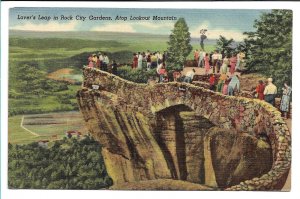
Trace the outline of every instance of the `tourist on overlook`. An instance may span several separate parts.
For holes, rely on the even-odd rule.
[[[205,63],[204,65],[204,58],[206,54],[204,51],[200,50],[199,54],[198,67],[204,67]]]
[[[157,67],[157,60],[156,53],[154,53],[152,54],[150,60],[151,58],[151,67],[152,69]]]
[[[223,86],[222,91],[223,96],[224,95],[228,95],[228,86],[230,81],[228,80],[226,80]]]
[[[133,69],[137,68],[138,62],[138,57],[136,53],[133,53],[133,60],[132,67]]]
[[[174,82],[179,82],[181,77],[181,73],[180,70],[176,69],[173,73],[173,78]]]
[[[237,60],[236,54],[233,54],[231,58],[230,59],[230,71],[231,75],[233,75],[235,71]]]
[[[88,57],[88,67],[90,68],[94,68],[93,55],[90,55],[89,59]]]
[[[104,54],[103,58],[103,62],[102,66],[103,64],[102,69],[105,71],[107,71],[107,67],[109,63],[109,59],[107,55],[106,54],[105,52]]]
[[[259,80],[259,84],[257,86],[255,90],[256,90],[257,98],[261,100],[264,100],[264,92],[265,86],[262,80]]]
[[[199,62],[199,52],[197,48],[194,52],[194,60],[196,64],[197,62],[197,66]]]
[[[92,58],[94,66],[94,68],[97,68],[98,56],[95,54],[93,54],[93,58]]]
[[[112,74],[117,75],[117,64],[115,60],[113,60],[112,65]]]
[[[209,59],[210,61],[209,56],[207,52],[204,58],[205,66],[205,74],[208,74],[210,69],[210,66]]]
[[[228,70],[228,66],[229,62],[228,56],[225,55],[223,61],[222,65],[220,69],[220,73],[223,74],[227,74]]]
[[[222,92],[223,91],[223,87],[225,82],[228,78],[226,74],[221,74],[219,78],[218,85],[217,83],[216,90],[218,92]]]
[[[275,99],[277,92],[277,88],[273,83],[272,84],[273,80],[272,78],[268,78],[267,83],[268,81],[267,85],[264,90],[265,101],[273,105],[274,107],[275,105]]]
[[[229,84],[228,85],[228,94],[229,96],[233,96],[237,94],[234,92],[239,92],[240,90],[240,83],[239,79],[237,75],[234,75],[231,79]]]
[[[138,66],[137,64],[138,69],[142,69],[142,65],[143,57],[141,53],[139,51],[137,55],[138,61]]]
[[[191,69],[193,70],[188,71],[185,76],[184,81],[184,82],[191,83],[195,74],[196,70],[195,72],[195,69]]]
[[[237,62],[235,70],[236,70],[236,71],[241,69],[240,66],[241,68],[241,63],[242,63],[245,56],[245,53],[241,52],[240,51],[237,55]]]
[[[100,70],[102,68],[103,60],[104,59],[102,54],[101,53],[100,51],[98,54],[99,59],[98,57],[99,61],[100,59]]]
[[[93,59],[93,55],[91,54],[88,58],[88,66],[89,64]]]
[[[221,53],[218,51],[217,50],[218,54],[218,59],[216,65],[217,69],[216,67],[216,70],[218,74],[220,72],[220,68],[222,64],[222,61],[223,57],[222,53]]]
[[[218,51],[215,51],[212,56],[212,61],[213,73],[216,73],[217,71],[217,63],[219,58]]]
[[[287,114],[289,110],[290,102],[290,96],[292,92],[292,90],[290,86],[289,87],[286,81],[284,84],[284,88],[282,88],[283,92],[281,100],[280,109],[283,114],[283,116],[286,120],[287,118]]]
[[[100,69],[101,65],[101,62],[99,58],[99,55],[97,55],[96,68],[99,69]]]
[[[214,91],[215,90],[215,86],[216,78],[214,74],[213,73],[210,75],[209,82],[210,86],[210,90]]]
[[[151,59],[152,53],[150,53],[149,50],[146,54],[147,70],[150,70],[151,68]]]
[[[166,69],[163,63],[160,63],[157,69],[157,71],[159,75],[159,82],[163,82],[164,78],[164,77],[167,73]]]

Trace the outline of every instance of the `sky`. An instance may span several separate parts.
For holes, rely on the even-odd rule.
[[[120,9],[112,8],[10,8],[9,29],[12,30],[41,31],[95,31],[118,32],[143,33],[166,35],[170,34],[176,20],[166,20],[160,21],[151,19],[154,16],[173,16],[177,18],[183,17],[186,20],[191,36],[196,38],[200,36],[199,31],[204,28],[208,30],[206,34],[209,39],[218,39],[220,34],[228,38],[232,38],[237,41],[241,41],[245,37],[242,32],[249,31],[254,31],[253,26],[255,19],[259,19],[260,15],[264,12],[269,12],[269,10],[263,10],[243,9],[228,10],[222,9],[215,10],[209,9],[142,9],[138,8],[132,9],[124,8]],[[140,16],[150,16],[150,20],[129,20],[131,16],[137,17]],[[90,16],[95,17],[100,16],[111,17],[112,20],[91,20]],[[117,16],[127,17],[127,21],[119,20],[115,20]],[[53,20],[54,16],[58,16],[58,20]],[[61,15],[67,17],[62,20]],[[73,19],[66,18],[71,15]],[[51,16],[51,20],[46,18]],[[86,17],[83,22],[83,17]]]

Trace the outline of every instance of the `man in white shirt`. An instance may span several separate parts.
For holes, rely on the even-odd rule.
[[[213,69],[213,73],[217,72],[217,62],[219,58],[218,50],[217,52],[216,50],[212,56],[212,61]]]
[[[274,107],[275,105],[275,99],[277,92],[277,87],[271,82],[273,81],[272,78],[268,78],[268,84],[265,88],[264,91],[265,101],[273,105]]]
[[[107,67],[109,63],[109,59],[107,55],[105,54],[107,53],[104,53],[103,60],[103,69],[101,70],[107,71]]]
[[[195,69],[191,69],[193,70],[188,71],[185,76],[184,81],[184,82],[191,83],[195,74]]]

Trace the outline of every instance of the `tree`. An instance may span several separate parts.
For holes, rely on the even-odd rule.
[[[244,33],[248,36],[244,41],[247,47],[246,55],[248,53],[248,58],[246,64],[247,70],[250,72],[259,72],[269,77],[273,78],[276,85],[282,86],[284,81],[287,81],[290,85],[292,81],[292,11],[288,10],[272,10],[271,12],[262,14],[259,20],[255,21],[254,27],[257,31]]]
[[[230,39],[229,40],[224,37],[225,36],[220,35],[219,39],[217,41],[217,49],[221,52],[225,53],[226,54],[231,54],[233,51],[232,45],[234,41],[232,38]]]
[[[171,34],[170,33],[168,44],[167,64],[168,70],[173,69],[182,69],[182,67],[187,57],[190,53],[192,51],[192,47],[190,43],[191,38],[190,36],[189,29],[186,23],[184,18],[179,18],[177,22],[175,24]]]
[[[31,93],[35,92],[35,93],[40,91],[43,84],[45,80],[44,73],[36,67],[33,65],[26,64],[22,64],[17,68],[16,75],[16,82],[17,80],[16,86],[18,90],[19,91],[25,93]]]

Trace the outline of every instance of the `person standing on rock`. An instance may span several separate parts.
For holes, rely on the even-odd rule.
[[[109,59],[107,55],[105,54],[107,53],[104,53],[103,62],[103,70],[106,71],[107,71],[107,67],[109,63]]]
[[[234,75],[231,79],[229,84],[228,85],[228,95],[233,96],[237,93],[234,92],[239,92],[240,90],[240,83],[239,79],[237,75]]]
[[[227,74],[229,61],[228,56],[227,58],[226,54],[223,60],[223,63],[220,69],[220,73],[223,74]]]
[[[210,69],[210,66],[209,59],[210,61],[209,56],[207,52],[204,58],[205,66],[205,74],[208,74]]]
[[[257,98],[261,100],[264,100],[264,94],[265,86],[262,80],[259,80],[259,83],[256,88]]]
[[[292,90],[290,86],[289,87],[286,81],[284,84],[284,88],[282,88],[283,92],[281,100],[280,109],[283,114],[284,118],[287,119],[287,112],[289,111],[290,101],[290,97]]]
[[[133,53],[133,58],[132,67],[133,69],[137,68],[138,62],[138,58],[136,54],[137,53]]]
[[[219,57],[218,51],[215,51],[212,56],[212,61],[213,73],[217,72],[218,71],[217,66],[218,61]]]
[[[210,86],[210,90],[214,91],[215,89],[216,78],[214,74],[213,73],[210,75],[209,82]]]
[[[268,84],[265,88],[264,91],[265,101],[273,105],[274,107],[275,105],[275,99],[277,92],[277,87],[272,83],[273,79],[272,78],[268,78]]]
[[[199,52],[197,48],[194,52],[194,60],[196,64],[197,62],[197,66],[199,62]]]
[[[143,57],[141,53],[139,51],[137,56],[138,58],[138,69],[142,69],[142,65]]]
[[[113,60],[112,67],[112,74],[117,75],[117,64],[115,60]]]
[[[234,55],[230,58],[230,71],[231,75],[233,75],[235,71],[236,68],[237,58],[236,54],[232,54]]]

